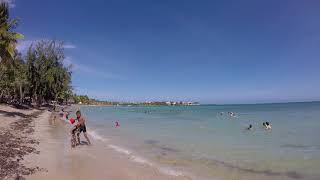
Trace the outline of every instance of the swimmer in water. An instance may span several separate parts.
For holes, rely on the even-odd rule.
[[[118,121],[115,122],[115,126],[116,128],[120,127],[120,125]]]
[[[272,128],[271,124],[268,122],[263,122],[263,125],[264,129],[269,130],[273,129]]]
[[[267,130],[271,130],[272,128],[271,124],[269,122],[265,122],[265,126]]]
[[[253,128],[252,124],[251,123],[247,129],[248,130],[252,130]]]
[[[234,112],[230,112],[229,114],[231,117],[235,117],[235,113]]]

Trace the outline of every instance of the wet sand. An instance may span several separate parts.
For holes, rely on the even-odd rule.
[[[125,156],[116,152],[106,145],[98,142],[91,138],[93,145],[81,145],[71,150],[70,144],[69,129],[72,128],[58,117],[46,111],[39,116],[34,122],[34,129],[35,131],[31,136],[40,142],[36,149],[41,153],[27,155],[23,162],[25,166],[38,167],[45,169],[26,177],[29,179],[33,179],[37,180],[48,179],[65,179],[69,180],[90,179],[106,179],[129,180],[169,180],[178,179],[176,180],[191,179],[187,177],[175,176],[164,174],[157,169],[148,165],[133,162]],[[80,140],[84,140],[83,135]]]

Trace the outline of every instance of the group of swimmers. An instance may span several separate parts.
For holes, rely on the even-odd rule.
[[[262,125],[265,130],[271,130],[272,129],[271,122],[270,124],[267,120],[265,123],[264,121]],[[252,130],[253,129],[253,125],[251,123],[247,129],[248,130]]]
[[[267,121],[268,122],[264,122],[263,125],[263,127],[267,130],[271,130],[272,128],[271,124]]]
[[[262,125],[265,130],[271,130],[272,128],[271,123],[267,121],[265,123],[264,121]],[[236,116],[234,112],[227,112],[230,117],[236,117]],[[250,123],[249,127],[245,128],[248,130],[252,130],[253,129],[253,125],[251,124]],[[224,115],[224,112],[220,112],[220,115]]]
[[[233,112],[228,112],[228,115],[231,117],[236,117],[235,113]],[[220,115],[224,115],[224,112],[220,112]]]

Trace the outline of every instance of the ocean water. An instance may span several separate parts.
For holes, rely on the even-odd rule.
[[[145,164],[156,167],[161,171],[173,175],[185,175],[197,179],[310,179],[320,179],[320,102],[304,103],[259,104],[251,105],[211,105],[189,106],[156,106],[136,107],[81,106],[81,111],[87,119],[88,134],[97,142],[104,144],[123,155],[138,163]],[[268,120],[272,125],[272,130],[264,130],[261,124]],[[253,131],[246,130],[249,124],[253,124]],[[120,128],[115,128],[115,121],[120,122]],[[229,116],[227,112],[235,112],[235,117]]]

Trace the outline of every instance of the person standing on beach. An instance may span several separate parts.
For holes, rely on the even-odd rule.
[[[82,131],[89,145],[91,144],[91,143],[87,135],[86,130],[85,120],[84,117],[81,116],[81,112],[78,110],[76,113],[78,123],[77,126],[79,129],[79,133],[77,134],[78,142],[80,142],[80,134]]]

